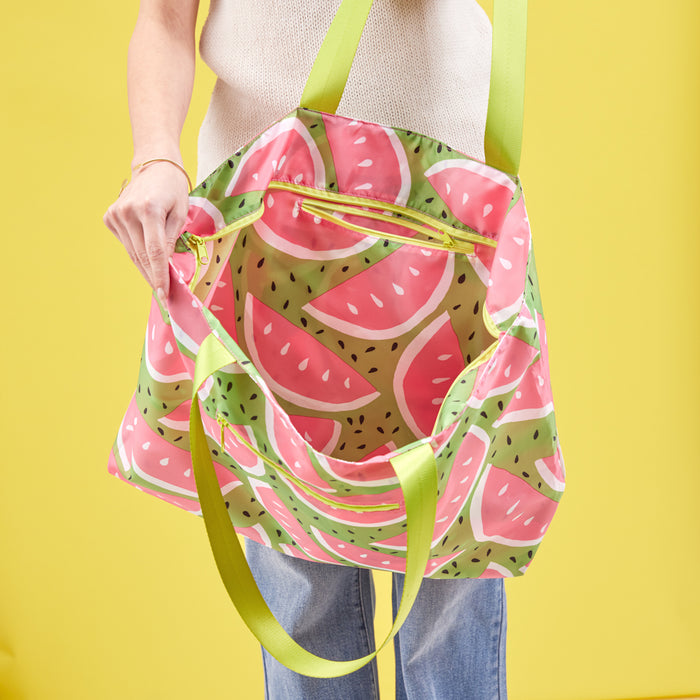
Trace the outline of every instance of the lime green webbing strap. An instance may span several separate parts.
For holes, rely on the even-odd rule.
[[[492,60],[489,103],[485,139],[486,163],[510,174],[517,174],[520,160],[524,102],[526,29],[527,25],[527,0],[494,0]],[[343,93],[366,20],[372,5],[372,0],[344,0],[335,16],[312,68],[302,96],[300,106],[330,113],[335,113]]]
[[[345,88],[354,58],[373,0],[344,0],[338,10],[322,44],[309,76],[299,106],[333,114],[336,111]]]
[[[390,632],[376,651],[361,658],[347,661],[335,661],[316,656],[295,643],[271,613],[256,584],[232,524],[221,493],[202,424],[197,391],[210,375],[236,360],[214,335],[210,335],[203,342],[197,357],[190,420],[190,442],[195,480],[206,528],[219,572],[230,597],[246,625],[272,656],[295,672],[310,676],[329,678],[353,672],[371,661],[393,638],[405,620],[416,598],[428,562],[435,519],[437,495],[437,477],[434,455],[431,447],[425,443],[414,449],[401,454],[392,460],[404,496],[408,539],[405,583],[399,609]]]
[[[524,107],[527,19],[527,0],[495,0],[494,9],[489,103],[485,135],[485,145],[486,163],[512,175],[518,175],[521,155]]]

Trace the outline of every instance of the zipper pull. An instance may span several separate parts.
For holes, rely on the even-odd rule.
[[[220,445],[222,452],[225,451],[225,434],[224,432],[226,424],[226,420],[219,414],[217,414],[217,421],[221,427],[221,436]]]
[[[194,251],[199,263],[205,265],[209,263],[209,256],[203,239],[195,235],[190,235],[187,241],[190,248]]]

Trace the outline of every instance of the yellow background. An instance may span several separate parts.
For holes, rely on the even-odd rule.
[[[700,694],[699,422],[699,283],[700,101],[698,97],[700,8],[695,0],[659,3],[648,0],[535,0],[531,3],[523,174],[549,331],[555,399],[569,478],[567,494],[533,568],[526,578],[509,582],[509,683],[511,700],[579,700]],[[131,155],[125,88],[125,54],[138,2],[33,1],[4,7],[1,92],[3,285],[2,306],[2,445],[0,495],[0,697],[10,700],[93,700],[263,697],[259,650],[232,610],[216,574],[200,520],[114,480],[106,471],[107,453],[135,383],[149,291],[100,220],[127,170]],[[182,141],[188,170],[195,172],[196,130],[206,107],[212,76],[200,65],[194,104]],[[391,653],[383,654],[383,686],[391,697]]]

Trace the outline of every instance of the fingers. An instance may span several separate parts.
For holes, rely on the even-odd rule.
[[[174,177],[166,170],[146,170],[131,182],[103,217],[106,225],[120,241],[131,259],[149,284],[158,294],[162,302],[169,291],[169,273],[168,264],[174,250],[175,243],[186,218],[188,203],[187,191],[180,175]]]

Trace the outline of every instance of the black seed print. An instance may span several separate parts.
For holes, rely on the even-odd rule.
[[[461,514],[458,521],[460,525],[464,523],[463,522],[464,519],[462,515]]]
[[[214,456],[218,456],[219,454],[217,450],[216,449],[212,449],[212,453]]]
[[[447,214],[445,210],[442,210],[441,215],[443,219],[447,219]]]
[[[527,554],[529,559],[531,559],[533,555],[533,551],[531,550],[529,550]]]
[[[179,436],[172,441],[175,442],[176,442],[181,440],[183,436]]]
[[[536,429],[533,435],[533,439],[537,439],[539,435],[539,431],[537,430]]]
[[[479,308],[479,301],[477,300],[474,307],[473,312],[475,315],[478,314]]]
[[[378,426],[376,430],[382,434],[384,434],[385,431],[384,430],[381,426]]]
[[[217,253],[216,258],[216,263],[220,263],[221,261],[220,257]]]
[[[279,538],[280,536],[281,538],[282,534],[281,530],[277,529],[276,528],[276,533]]]
[[[517,464],[519,461],[519,456],[517,455],[515,455],[514,462],[515,463]]]
[[[364,415],[360,415],[359,418],[359,423],[362,424],[364,423],[365,417]]]
[[[479,563],[480,561],[480,559],[476,558],[472,558],[471,561],[473,563]]]
[[[385,415],[385,419],[387,419],[391,416],[391,412],[387,412]]]
[[[459,284],[463,284],[465,282],[466,278],[466,273],[465,275],[464,273],[459,276],[457,281],[458,281]]]
[[[451,564],[454,568],[457,568],[457,563],[456,561],[452,561]]]
[[[480,414],[483,418],[488,418],[488,416],[486,412],[485,411],[481,411]]]
[[[392,430],[392,434],[393,434],[397,433],[400,429],[398,425],[397,427],[396,427]]]
[[[353,424],[353,420],[351,416],[350,418],[348,415],[347,420],[348,424],[351,425]]]
[[[420,149],[420,146],[416,146],[415,150],[414,148],[414,152],[415,154],[419,153]]]
[[[320,329],[316,331],[315,334],[318,335],[322,334],[324,331],[324,329]]]
[[[457,309],[461,308],[461,304],[456,304],[458,305],[452,306],[453,310],[459,310]]]
[[[162,408],[166,409],[167,407],[167,405],[164,401],[162,404]]]
[[[284,304],[283,303],[283,308],[285,311],[288,307],[290,302],[288,301],[290,300],[286,300]]]
[[[243,207],[245,204],[245,199],[242,199],[240,203],[238,208],[243,208]]]
[[[446,574],[450,573],[448,569],[443,569],[441,572],[441,573]]]
[[[240,409],[243,414],[245,414],[245,408],[243,404],[240,404]]]
[[[228,382],[227,384],[226,391],[229,392],[230,392],[233,386],[232,382]]]
[[[247,517],[250,517],[250,513],[247,511],[243,511],[242,514]]]
[[[309,284],[308,286],[307,284],[307,291],[310,295],[312,293],[312,289]]]
[[[398,345],[397,341],[392,344],[391,350],[393,351],[397,349]]]
[[[233,161],[229,159],[227,162],[229,168],[234,168],[234,163]]]
[[[441,153],[442,151],[442,144],[440,143],[438,143],[437,149],[437,153]]]
[[[434,201],[434,197],[430,197],[425,199],[426,203],[432,203]]]
[[[243,236],[242,243],[241,242],[242,247],[245,247],[247,242],[247,234]]]
[[[296,279],[293,273],[292,271],[289,276],[291,281],[294,282],[296,281]]]
[[[509,557],[509,559],[514,563],[516,563],[516,558],[513,556]]]
[[[276,283],[273,281],[271,284],[271,289],[273,292],[276,291]]]
[[[467,364],[470,364],[472,360],[470,354],[467,354]]]
[[[150,389],[150,387],[147,387],[147,392],[148,396],[151,396],[152,395]]]
[[[512,444],[512,440],[510,436],[511,435],[507,435],[506,441],[507,439],[507,444],[510,445]]]
[[[352,355],[351,353],[351,357],[354,362],[356,362],[358,358],[357,359],[357,355],[353,353]]]
[[[379,370],[377,369],[379,368],[374,367],[373,367],[368,370],[368,375],[369,373],[373,373]]]
[[[346,445],[344,442],[339,448],[340,451],[344,450]]]
[[[308,320],[304,317],[300,317],[300,321],[303,327],[306,328],[308,324]]]
[[[471,331],[473,332],[469,335],[468,340],[472,340],[473,339],[475,335],[475,331]]]
[[[144,415],[147,414],[147,410],[149,409],[145,408],[144,407],[143,412]]]
[[[160,435],[163,436],[164,436],[164,430],[162,428],[158,427],[157,429]]]
[[[442,541],[441,544],[443,546],[444,546],[448,538],[448,536],[445,536]]]
[[[240,275],[242,271],[242,266],[239,266],[237,269],[237,274],[239,274]]]
[[[227,509],[230,507],[230,503],[227,501],[225,501],[225,505]]]
[[[367,352],[371,352],[375,350],[376,348],[374,346],[370,346],[365,350],[366,354]]]
[[[358,449],[361,450],[366,448],[366,444],[360,444],[362,445],[358,445]]]
[[[524,471],[523,470],[522,474],[525,478],[529,478],[529,476],[530,476],[528,472]]]

